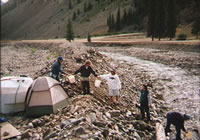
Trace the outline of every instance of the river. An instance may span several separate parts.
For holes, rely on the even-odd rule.
[[[184,113],[187,113],[191,115],[191,119],[189,122],[185,123],[185,127],[189,129],[191,129],[195,127],[200,127],[200,77],[198,76],[193,75],[185,70],[182,69],[177,67],[172,67],[158,63],[157,63],[150,61],[142,60],[135,57],[130,56],[126,56],[119,53],[115,53],[101,52],[103,54],[107,56],[113,58],[111,59],[122,61],[126,63],[129,63],[137,67],[138,70],[144,71],[148,73],[154,80],[158,81],[161,86],[165,101],[171,111],[176,111]]]

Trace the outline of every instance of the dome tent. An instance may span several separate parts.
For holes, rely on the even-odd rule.
[[[24,111],[26,92],[27,94],[28,89],[32,83],[33,81],[33,79],[29,77],[22,77],[8,76],[10,77],[5,77],[1,78],[1,82],[0,84],[1,88],[0,93],[0,113],[7,114],[9,113],[13,113],[17,112]]]
[[[30,87],[26,96],[26,116],[31,116],[35,117],[39,116],[46,115],[53,113],[55,113],[57,109],[62,108],[68,105],[69,104],[69,100],[68,96],[64,90],[59,82],[55,80],[50,77],[40,77],[35,80],[34,81]]]

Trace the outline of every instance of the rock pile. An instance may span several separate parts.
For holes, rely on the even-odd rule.
[[[63,85],[67,93],[71,98],[72,104],[65,108],[58,110],[56,114],[47,115],[39,118],[27,118],[19,115],[10,117],[8,121],[24,134],[17,139],[23,139],[27,138],[34,139],[73,139],[77,138],[82,139],[135,139],[139,140],[146,139],[154,139],[154,130],[155,122],[161,122],[166,111],[166,107],[161,94],[157,92],[157,89],[149,88],[152,98],[153,103],[150,112],[152,121],[148,123],[146,120],[140,120],[139,110],[135,106],[139,97],[139,88],[145,83],[153,86],[157,84],[150,76],[142,72],[136,70],[131,64],[115,61],[101,54],[94,49],[88,48],[82,44],[73,43],[71,44],[65,43],[67,44],[60,44],[60,47],[50,46],[41,47],[41,49],[45,49],[49,48],[50,53],[55,52],[59,55],[63,55],[64,59],[62,66],[67,74],[73,74],[75,70],[79,68],[87,59],[91,60],[93,69],[99,74],[109,73],[109,68],[115,67],[122,83],[121,96],[119,105],[110,105],[108,96],[107,95],[107,86],[104,81],[100,88],[94,88],[94,82],[95,78],[91,76],[91,90],[92,95],[82,95],[81,87],[79,77],[78,75],[76,84],[70,84],[63,76]],[[48,75],[48,74],[54,61],[45,66],[39,71],[34,74],[35,78],[41,76]],[[37,46],[44,46],[44,44],[37,44]]]

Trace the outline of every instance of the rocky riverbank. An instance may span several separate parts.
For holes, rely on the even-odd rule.
[[[83,64],[87,59],[91,60],[93,64],[92,67],[99,74],[109,73],[109,69],[115,67],[122,83],[121,96],[119,105],[110,105],[108,96],[107,95],[107,85],[103,82],[100,88],[93,87],[95,78],[92,76],[90,80],[91,82],[92,95],[82,95],[80,81],[78,75],[76,84],[71,84],[63,79],[63,84],[67,93],[71,99],[71,104],[64,109],[58,110],[56,114],[47,115],[39,118],[26,118],[22,113],[6,116],[9,122],[19,130],[23,134],[17,139],[22,139],[26,138],[33,139],[120,139],[155,140],[155,122],[163,122],[165,114],[168,110],[168,105],[164,100],[164,95],[161,91],[163,87],[158,79],[149,74],[145,69],[141,70],[138,66],[128,62],[112,58],[100,53],[93,48],[87,47],[83,44],[75,42],[71,43],[36,43],[21,42],[13,44],[4,44],[2,48],[2,56],[7,59],[1,59],[6,61],[2,68],[4,75],[12,75],[27,74],[33,78],[36,78],[40,76],[47,76],[52,65],[58,55],[62,55],[64,58],[63,68],[66,73],[71,74]],[[139,90],[143,84],[153,85],[153,89],[150,85],[149,88],[152,98],[152,106],[150,110],[152,121],[148,123],[146,120],[140,120],[140,113],[135,105],[139,99]],[[28,66],[27,65],[34,68],[27,70],[23,68]],[[20,67],[16,67],[16,64],[20,64]]]

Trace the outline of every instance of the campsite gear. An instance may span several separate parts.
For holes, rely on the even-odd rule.
[[[4,77],[2,78],[1,79],[1,88],[0,109],[0,113],[6,114],[11,113],[19,112],[20,111],[24,111],[25,101],[26,94],[30,85],[32,84],[33,80],[32,78],[28,77]]]
[[[21,135],[21,134],[14,126],[7,122],[3,122],[5,123],[0,124],[1,129],[0,133],[2,134],[0,136],[1,140],[4,140],[16,137],[17,136]]]
[[[69,104],[69,100],[67,95],[62,87],[60,82],[56,81],[56,80],[49,77],[40,77],[35,80],[34,81],[30,87],[26,97],[26,115],[29,116],[39,116],[55,113],[57,109],[65,107]]]
[[[95,83],[95,87],[100,87],[101,83],[101,80],[97,80],[96,78]]]
[[[68,78],[70,83],[75,83],[76,81],[75,80],[75,76],[73,75],[72,75],[68,76]]]
[[[6,122],[8,120],[4,117],[1,117],[0,120],[0,122]]]

